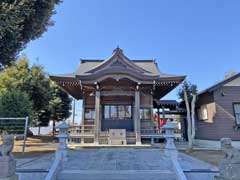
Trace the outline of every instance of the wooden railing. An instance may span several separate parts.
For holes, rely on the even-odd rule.
[[[94,133],[94,125],[71,125],[69,129],[69,132],[70,136],[73,135],[93,135]]]
[[[165,129],[164,131],[162,128],[158,129],[154,129],[150,128],[152,129],[148,128],[150,129],[142,129],[141,132],[141,137],[144,138],[151,138],[151,143],[154,142],[153,139],[158,138],[164,138]],[[179,140],[183,140],[182,134],[180,130],[176,129],[174,131],[175,135],[175,139]]]
[[[163,130],[161,129],[154,129],[150,128],[152,129],[143,129],[141,130],[141,134],[157,134],[155,135],[159,134],[163,134]]]
[[[94,140],[94,125],[71,125],[69,129],[69,135],[68,142],[71,143],[83,143],[86,141],[83,139],[88,138],[92,139],[91,142],[95,141]]]
[[[89,143],[94,142],[94,138],[95,130],[94,125],[71,125],[69,129],[69,137],[68,141],[71,143]],[[148,128],[144,129],[141,129],[141,137],[144,138],[163,138],[164,136],[165,130],[161,129]],[[107,131],[101,131],[99,134],[99,141],[107,144],[107,140],[109,136],[109,132]],[[131,132],[131,136],[130,137],[129,132],[127,132],[127,139],[131,138],[130,139],[134,142],[135,134],[134,132]]]

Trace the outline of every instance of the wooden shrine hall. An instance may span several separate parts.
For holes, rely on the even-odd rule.
[[[58,75],[51,75],[50,78],[54,81],[75,99],[81,99],[83,102],[83,113],[81,127],[80,126],[73,128],[70,136],[74,136],[79,137],[82,141],[89,142],[91,138],[93,143],[100,144],[105,144],[114,143],[114,137],[117,133],[120,136],[115,139],[121,138],[121,144],[128,144],[132,143],[141,144],[141,139],[144,135],[145,129],[154,129],[153,110],[155,102],[156,102],[171,91],[185,79],[185,76],[180,76],[162,73],[159,69],[156,60],[133,60],[124,55],[122,49],[116,48],[109,57],[103,60],[89,59],[82,59],[78,68],[74,73]]]

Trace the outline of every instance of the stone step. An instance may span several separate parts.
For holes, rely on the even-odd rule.
[[[63,170],[63,171],[59,173],[57,179],[60,180],[176,180],[176,177],[174,173],[170,171],[166,170],[165,171],[161,170]]]

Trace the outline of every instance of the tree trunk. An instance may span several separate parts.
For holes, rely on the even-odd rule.
[[[38,136],[40,136],[40,130],[41,126],[39,124],[38,132]]]
[[[53,127],[52,131],[53,135],[53,139],[55,136],[55,120],[53,120]]]
[[[195,133],[195,108],[196,96],[194,93],[193,98],[191,104],[191,114],[192,128],[191,132],[192,130],[192,140],[194,145]]]
[[[192,130],[191,126],[192,128],[191,121],[191,116],[189,104],[186,90],[184,88],[184,96],[187,112],[187,116],[188,130],[187,129],[188,137],[189,149],[191,152],[193,144],[192,143]]]

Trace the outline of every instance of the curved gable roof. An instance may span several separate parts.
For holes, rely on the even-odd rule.
[[[98,59],[81,59],[81,63],[79,64],[78,68],[74,73],[58,75],[50,75],[50,79],[56,82],[71,95],[76,98],[82,98],[82,86],[90,84],[94,84],[96,82],[100,82],[105,79],[110,77],[117,80],[127,78],[131,79],[136,82],[143,84],[153,85],[154,90],[153,94],[155,98],[160,98],[169,92],[185,79],[185,76],[181,76],[169,74],[162,73],[158,68],[158,66],[155,60],[130,60],[123,54],[121,48],[115,49],[110,57],[104,60]]]
[[[152,73],[143,68],[137,65],[130,60],[123,54],[122,50],[119,47],[114,50],[113,51],[112,55],[94,67],[88,71],[85,72],[88,73],[94,73],[99,71],[104,70],[107,68],[117,67],[131,70],[135,71],[139,73],[143,73],[150,74]]]

